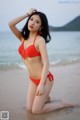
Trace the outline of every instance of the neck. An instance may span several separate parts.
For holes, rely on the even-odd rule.
[[[32,38],[36,36],[37,36],[37,32],[30,32],[29,35],[30,38]]]

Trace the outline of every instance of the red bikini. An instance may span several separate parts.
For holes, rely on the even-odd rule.
[[[41,56],[40,53],[40,51],[39,53],[34,44],[36,39],[35,37],[33,44],[29,46],[25,49],[24,48],[24,40],[18,49],[18,51],[22,57],[24,59],[28,58],[26,57],[33,58],[31,57]]]
[[[25,49],[24,48],[24,40],[20,46],[19,45],[18,51],[22,58],[25,59],[29,57],[30,58],[38,56],[41,56],[40,52],[36,49],[35,44],[34,46],[35,42],[36,38],[35,37],[33,44],[29,46]],[[35,79],[31,77],[30,76],[31,81],[33,81],[37,86],[40,82],[40,79]],[[50,81],[54,80],[54,79],[53,75],[49,72],[47,76],[47,79],[48,77]]]
[[[50,79],[48,80],[50,81],[54,80],[54,77],[51,72],[49,72],[46,78]],[[30,78],[32,81],[33,82],[38,86],[40,82],[40,79],[35,79],[31,77]]]

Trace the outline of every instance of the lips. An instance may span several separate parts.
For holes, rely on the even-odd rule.
[[[32,29],[33,29],[33,26],[28,26]]]

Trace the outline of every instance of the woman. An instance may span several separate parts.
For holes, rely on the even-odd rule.
[[[49,96],[51,89],[53,85],[54,78],[52,74],[50,73],[49,68],[49,63],[47,51],[46,47],[46,43],[50,41],[51,38],[49,33],[48,22],[45,14],[34,9],[30,9],[29,12],[24,15],[13,20],[9,22],[9,26],[12,31],[15,35],[21,42],[21,44],[18,50],[20,55],[21,55],[22,59],[26,66],[28,70],[29,74],[29,80],[30,78],[29,85],[27,98],[27,102],[26,106],[27,110],[31,110],[33,114],[38,114],[51,111],[62,108],[71,106],[70,105],[70,104],[62,102],[60,103],[50,103],[49,100],[50,100]],[[16,26],[16,24],[17,24],[27,17],[28,17],[28,19],[25,25],[22,30],[23,31],[19,31]]]

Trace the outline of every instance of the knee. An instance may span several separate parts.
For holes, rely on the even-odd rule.
[[[35,114],[41,114],[41,109],[40,109],[36,106],[37,107],[32,107],[32,113]]]
[[[26,105],[26,110],[31,111],[32,109],[33,108],[29,105]]]

